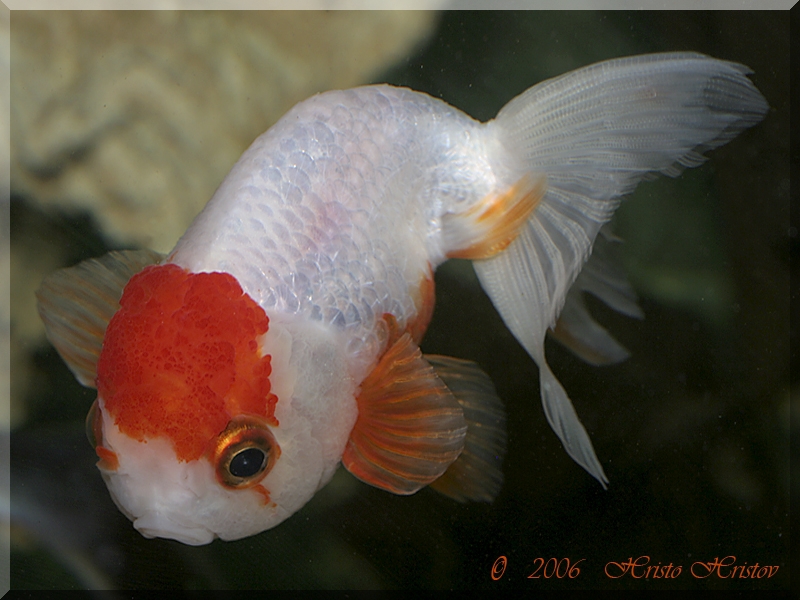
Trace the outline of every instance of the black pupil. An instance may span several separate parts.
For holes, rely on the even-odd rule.
[[[229,468],[231,475],[242,478],[250,477],[260,472],[264,464],[266,457],[264,451],[258,448],[248,448],[240,452],[234,456],[230,463]]]

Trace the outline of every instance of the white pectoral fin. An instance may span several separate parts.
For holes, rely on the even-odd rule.
[[[59,269],[45,278],[36,293],[39,314],[45,326],[47,336],[77,379],[84,386],[95,387],[96,365],[108,323],[119,308],[119,302],[124,288],[130,278],[147,266],[161,262],[165,256],[150,250],[135,250],[131,251],[113,251],[101,257],[87,260],[69,268]]]
[[[518,159],[524,172],[546,178],[547,188],[516,239],[501,253],[474,262],[478,278],[511,331],[541,368],[541,394],[547,418],[569,454],[601,483],[607,482],[589,439],[564,390],[546,364],[543,345],[546,331],[553,326],[603,224],[610,219],[622,196],[632,191],[638,182],[657,173],[675,176],[685,167],[698,166],[704,159],[700,152],[723,144],[762,119],[768,110],[767,102],[747,77],[748,68],[691,52],[639,56],[602,62],[538,84],[509,102],[486,128],[504,150]],[[600,279],[587,279],[586,291],[592,292],[619,311],[638,317],[638,310],[623,284],[613,283],[614,273],[600,271]],[[624,350],[605,333],[595,330],[595,336],[578,332],[587,351],[599,352],[600,360],[608,362],[624,357]],[[523,175],[515,172],[512,181]]]

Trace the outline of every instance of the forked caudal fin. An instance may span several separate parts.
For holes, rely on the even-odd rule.
[[[502,252],[474,263],[480,282],[511,331],[539,366],[542,404],[549,422],[571,457],[605,486],[608,481],[585,431],[562,385],[549,369],[544,354],[544,335],[554,323],[602,225],[609,220],[624,194],[631,192],[639,181],[657,172],[675,177],[682,169],[703,163],[702,151],[722,145],[763,118],[769,108],[763,97],[749,80],[747,67],[693,53],[673,53],[632,57],[598,63],[536,85],[508,103],[488,126],[506,150],[520,157],[528,174],[546,177],[548,189],[515,240]],[[601,348],[600,361],[612,362],[624,352],[608,344],[608,336],[598,333],[599,337],[582,336],[588,350]]]

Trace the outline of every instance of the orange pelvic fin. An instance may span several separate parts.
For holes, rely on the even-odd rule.
[[[446,248],[453,248],[447,252],[447,258],[483,259],[488,258],[504,250],[517,236],[530,215],[537,208],[547,189],[545,175],[528,174],[502,193],[493,193],[488,195],[465,212],[445,215],[443,219],[443,232]]]
[[[458,402],[424,358],[409,334],[405,333],[388,350],[362,384],[358,402],[359,414],[342,459],[343,464],[356,477],[369,484],[396,494],[411,494],[440,477],[462,452],[467,425]]]

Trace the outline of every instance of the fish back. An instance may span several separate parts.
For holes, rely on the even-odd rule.
[[[192,271],[224,271],[233,274],[245,290],[271,315],[296,315],[344,331],[348,352],[364,370],[386,344],[386,332],[381,326],[384,314],[392,314],[401,332],[413,322],[426,300],[419,290],[445,256],[440,234],[442,213],[454,206],[469,205],[492,189],[492,170],[477,140],[483,134],[482,126],[461,112],[434,98],[402,88],[372,86],[318,95],[296,106],[247,150],[173,251],[170,260]]]

